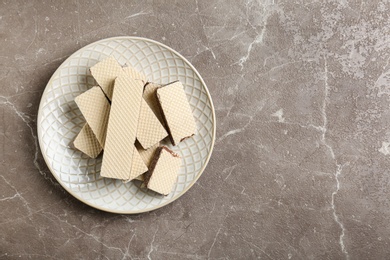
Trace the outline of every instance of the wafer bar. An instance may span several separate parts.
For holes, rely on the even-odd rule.
[[[135,145],[143,161],[148,168],[149,168],[153,159],[155,153],[160,144],[159,142],[152,146],[147,149],[143,149],[139,142],[136,142]]]
[[[156,91],[161,85],[154,83],[149,83],[145,86],[143,96],[145,100],[153,112],[159,120],[161,124],[164,124],[164,121],[162,113],[159,102],[156,95]]]
[[[164,195],[168,195],[172,190],[172,188],[177,179],[178,174],[181,164],[181,158],[175,153],[165,146],[163,146],[158,148],[156,152],[150,168],[148,172],[144,174],[144,182],[147,188]]]
[[[106,136],[108,119],[110,111],[110,105],[107,99],[102,91],[99,87],[92,87],[92,88],[80,95],[75,98],[75,101],[86,120],[96,137],[99,142],[101,147],[105,147],[105,142]]]
[[[141,100],[141,106],[137,131],[137,139],[144,149],[147,149],[153,145],[154,145],[166,137],[167,137],[168,133],[157,118],[144,99]]]
[[[107,134],[101,172],[101,176],[126,180],[130,180],[135,178],[139,175],[131,172],[135,148],[134,144],[136,139],[137,128],[139,119],[143,88],[143,84],[139,81],[134,80],[126,75],[121,75],[116,78],[113,92],[110,116],[108,123]]]
[[[143,179],[144,179],[142,174],[149,170],[148,169],[136,148],[135,148],[133,156],[133,159],[131,171],[131,176],[136,176],[135,178],[124,180],[124,184],[125,183],[134,179],[140,180],[143,181]]]
[[[193,136],[196,132],[196,124],[193,116],[192,111],[186,96],[182,83],[178,82],[175,82],[162,87],[161,87],[156,90],[156,94],[161,107],[166,125],[172,144],[175,145],[187,138]]]
[[[116,77],[117,77],[123,72],[122,68],[116,60],[116,59],[110,56],[102,61],[101,61],[90,68],[90,70],[91,74],[99,85],[110,100],[112,99],[113,88],[113,84]]]
[[[92,158],[96,158],[101,152],[102,148],[99,142],[96,138],[92,130],[88,124],[89,123],[86,123],[78,134],[73,142],[74,147],[76,148],[85,154]]]

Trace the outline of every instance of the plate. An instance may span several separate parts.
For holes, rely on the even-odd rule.
[[[191,188],[203,172],[210,158],[214,144],[216,127],[213,103],[205,83],[193,65],[177,52],[165,45],[150,39],[135,37],[114,37],[95,42],[80,49],[63,62],[50,79],[43,93],[40,104],[37,123],[39,144],[45,161],[55,178],[68,192],[81,201],[95,208],[109,212],[125,214],[133,214],[151,211],[166,205],[177,199]],[[76,97],[96,84],[88,69],[108,56],[113,56],[122,65],[128,64],[145,73],[149,81],[163,84],[178,80],[182,82],[196,121],[198,133],[193,137],[182,142],[176,147],[169,146],[182,157],[182,165],[179,172],[177,182],[168,196],[163,196],[151,191],[140,188],[141,183],[136,181],[127,183],[123,183],[119,180],[100,177],[102,156],[92,159],[80,152],[70,147],[72,142],[84,124],[85,120],[74,101]]]

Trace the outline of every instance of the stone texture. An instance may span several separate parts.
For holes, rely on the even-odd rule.
[[[139,3],[124,1],[51,1],[1,1],[0,6],[0,77],[2,84],[0,91],[0,258],[11,259],[249,259],[388,259],[390,255],[389,239],[390,203],[389,185],[390,151],[390,37],[389,3],[385,1],[314,1],[263,0],[259,1],[146,1]],[[212,94],[217,116],[217,138],[214,153],[206,170],[195,186],[177,201],[156,211],[136,216],[116,215],[98,211],[83,204],[64,191],[54,179],[43,161],[37,142],[36,119],[41,94],[51,75],[66,58],[82,46],[103,38],[120,35],[137,35],[161,41],[184,55],[200,71]]]

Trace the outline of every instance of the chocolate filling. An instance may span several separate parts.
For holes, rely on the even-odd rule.
[[[162,146],[162,148],[168,152],[174,157],[180,158],[180,156],[171,150],[167,147],[166,146]]]
[[[196,134],[192,134],[191,136],[188,136],[181,139],[180,142],[184,141],[185,140],[190,138]]]

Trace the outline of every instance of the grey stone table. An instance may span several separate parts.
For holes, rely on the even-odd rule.
[[[169,1],[144,1],[140,3],[124,1],[5,1],[0,2],[0,119],[0,258],[63,259],[371,259],[390,259],[390,209],[390,37],[390,4],[386,1],[308,1]],[[217,118],[217,138],[213,155],[202,177],[183,197],[168,206],[152,212],[135,216],[110,214],[96,210],[77,201],[57,183],[44,163],[37,143],[36,120],[40,97],[51,75],[66,58],[81,47],[100,39],[120,35],[142,36],[160,41],[177,50],[194,64],[204,78],[213,97]]]

